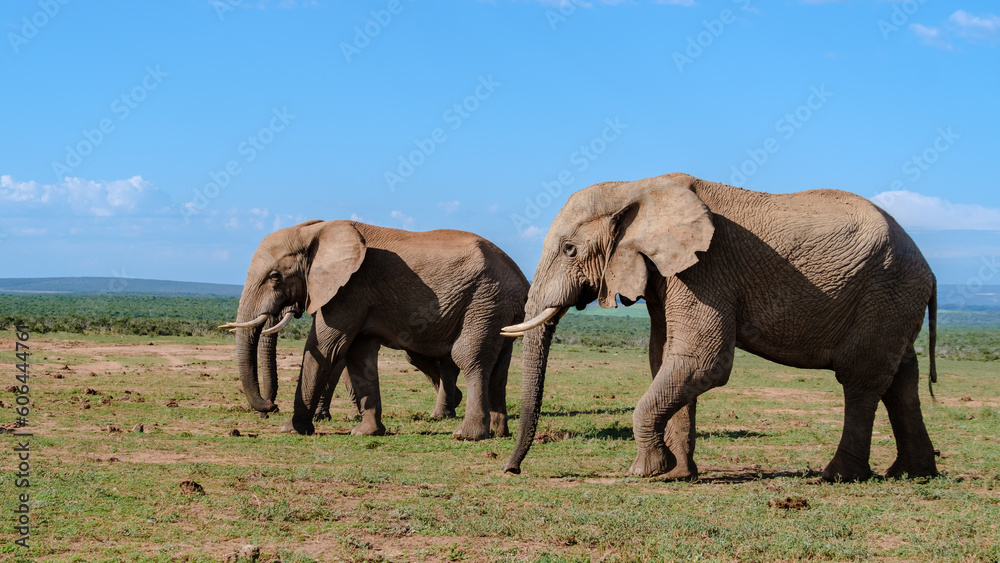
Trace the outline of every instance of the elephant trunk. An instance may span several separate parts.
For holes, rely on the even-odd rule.
[[[523,367],[520,420],[517,440],[514,450],[507,462],[505,472],[519,474],[521,463],[525,457],[534,439],[540,414],[548,353],[558,318],[547,322],[539,328],[527,331],[524,336],[522,360]],[[535,299],[530,299],[526,308],[526,319],[532,319],[538,314],[540,308]]]
[[[257,356],[260,373],[259,379],[261,396],[268,401],[274,403],[277,393],[277,384],[276,345],[278,337],[277,333],[261,335],[258,344]]]
[[[250,328],[236,329],[236,336],[237,362],[240,372],[240,378],[244,393],[250,406],[255,410],[263,413],[276,411],[277,407],[273,401],[277,390],[276,353],[276,334],[261,337],[262,327],[257,326]],[[268,398],[262,397],[258,376],[258,355],[264,360],[265,374],[267,378],[264,391]],[[252,318],[251,307],[241,299],[237,319],[243,319]]]

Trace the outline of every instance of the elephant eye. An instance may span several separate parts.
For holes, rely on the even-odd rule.
[[[570,243],[565,243],[563,249],[564,254],[569,257],[575,257],[577,253],[577,249],[576,246]]]
[[[277,281],[281,281],[282,277],[280,273],[276,271],[274,271],[269,274],[269,278],[274,281],[279,282]]]

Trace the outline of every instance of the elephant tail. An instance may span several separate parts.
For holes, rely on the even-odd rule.
[[[928,305],[928,337],[929,341],[928,345],[929,361],[929,389],[932,399],[934,398],[933,388],[933,384],[937,382],[937,375],[935,355],[936,339],[937,309],[937,288],[936,279],[933,280],[932,291]]]

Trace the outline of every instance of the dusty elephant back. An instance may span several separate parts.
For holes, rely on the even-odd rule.
[[[800,367],[834,367],[854,350],[889,334],[912,341],[923,322],[923,312],[935,287],[933,274],[913,241],[892,218],[868,200],[840,190],[814,190],[785,194],[766,194],[719,184],[700,183],[695,190],[712,211],[716,232],[711,248],[697,268],[693,290],[714,297],[715,287],[724,287],[735,295],[717,296],[722,301],[736,303],[734,314],[740,347],[773,360]],[[863,323],[860,319],[878,319]],[[887,365],[899,360],[890,358]]]

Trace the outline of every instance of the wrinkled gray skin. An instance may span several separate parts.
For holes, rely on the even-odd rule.
[[[638,453],[629,474],[682,479],[698,475],[693,458],[697,396],[728,381],[736,347],[779,363],[800,368],[832,369],[845,392],[845,422],[839,447],[822,474],[826,480],[861,480],[872,475],[869,460],[873,420],[879,400],[885,404],[897,444],[897,457],[886,475],[935,476],[934,449],[924,426],[918,396],[918,367],[913,345],[930,306],[930,381],[935,381],[934,351],[936,308],[935,276],[911,239],[889,215],[860,196],[831,189],[776,195],[702,181],[681,173],[637,181],[596,184],[573,194],[550,227],[529,294],[525,318],[530,320],[547,308],[582,307],[597,298],[603,307],[614,307],[616,293],[626,305],[645,297],[651,319],[650,366],[654,381],[635,408],[633,420]],[[540,411],[547,357],[558,316],[525,334],[521,417],[516,446],[505,470],[517,473],[533,439]]]
[[[237,330],[237,355],[244,392],[251,407],[260,412],[275,411],[276,381],[273,335],[261,336],[262,329],[274,325],[288,312],[313,314],[313,325],[306,342],[292,419],[283,428],[303,434],[314,433],[313,419],[324,391],[331,394],[340,373],[346,368],[362,420],[352,433],[371,435],[383,434],[376,354],[382,345],[406,351],[411,362],[439,382],[439,406],[454,408],[460,397],[449,400],[447,379],[461,370],[466,375],[467,401],[464,419],[454,434],[455,438],[475,440],[508,435],[505,387],[513,340],[496,335],[501,327],[521,319],[529,285],[515,263],[495,245],[471,233],[443,230],[419,233],[371,226],[351,221],[311,221],[267,235],[252,258],[237,315],[237,322],[246,322],[266,313],[270,318],[263,326]],[[258,380],[258,359],[264,367],[264,382]]]

